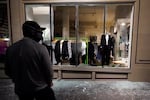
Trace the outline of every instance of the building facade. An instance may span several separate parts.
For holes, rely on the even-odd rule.
[[[150,81],[149,74],[150,76],[150,52],[149,54],[150,48],[148,44],[150,41],[149,37],[150,35],[150,27],[149,29],[150,21],[147,19],[150,17],[149,10],[148,12],[150,1],[148,0],[75,0],[71,1],[67,0],[10,0],[6,2],[8,10],[8,30],[9,35],[10,43],[14,43],[23,37],[22,34],[22,23],[26,20],[32,20],[36,21],[47,29],[44,33],[44,38],[43,42],[47,45],[53,63],[54,73],[54,78],[63,79],[90,79],[94,80],[105,79],[125,79],[133,81]]]

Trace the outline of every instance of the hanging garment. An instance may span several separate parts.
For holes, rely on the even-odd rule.
[[[61,58],[60,47],[60,40],[58,40],[55,45],[54,54],[55,52],[55,58],[57,63],[56,64],[60,63],[61,62]]]
[[[62,59],[64,60],[68,60],[69,56],[68,47],[68,41],[64,41],[62,44]]]

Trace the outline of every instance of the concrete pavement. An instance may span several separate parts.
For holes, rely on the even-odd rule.
[[[146,82],[139,82],[121,81],[110,80],[100,81],[82,80],[54,80],[54,84],[53,89],[54,89],[57,100],[150,100],[150,83]],[[12,83],[10,79],[0,79],[0,100],[18,100],[17,96],[14,93],[13,88],[14,90],[14,86]]]

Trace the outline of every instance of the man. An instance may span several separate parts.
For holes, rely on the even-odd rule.
[[[48,51],[45,46],[42,45],[38,43],[39,41],[43,39],[42,34],[43,33],[42,31],[46,28],[41,28],[39,24],[33,21],[26,21],[22,26],[24,38],[13,44],[7,49],[6,54],[5,69],[5,73],[11,78],[15,85],[15,92],[18,96],[20,100],[35,100],[33,99],[40,100],[55,100],[54,92],[53,91],[51,87],[53,84],[52,85],[53,72],[51,62]]]

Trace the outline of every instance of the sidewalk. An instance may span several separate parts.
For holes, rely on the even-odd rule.
[[[53,88],[55,92],[57,100],[150,100],[150,83],[146,82],[138,82],[120,81],[100,81],[76,80],[54,80],[54,84]],[[14,86],[13,85],[9,79],[0,79],[0,100],[18,100],[16,95],[15,95],[13,90]]]

